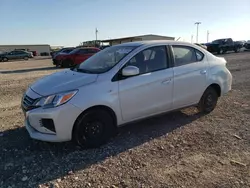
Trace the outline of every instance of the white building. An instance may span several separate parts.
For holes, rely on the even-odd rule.
[[[6,52],[11,51],[17,49],[21,49],[31,51],[36,51],[38,56],[39,55],[42,53],[46,53],[50,54],[50,45],[46,44],[35,44],[33,45],[0,45],[0,51]]]
[[[135,36],[122,38],[110,39],[100,41],[103,43],[108,43],[112,46],[113,45],[121,44],[122,43],[138,41],[151,40],[175,40],[175,37],[163,36],[150,34],[149,35],[145,35]]]

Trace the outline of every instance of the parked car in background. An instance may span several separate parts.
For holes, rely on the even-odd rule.
[[[235,41],[234,44],[240,46],[238,47],[243,48],[245,44],[246,41]]]
[[[207,46],[203,44],[198,43],[194,43],[194,44],[203,48],[207,50]]]
[[[76,48],[72,47],[66,47],[64,48],[63,48],[57,51],[51,52],[52,59],[54,59],[55,56],[60,53],[68,53]]]
[[[106,46],[102,46],[98,49],[102,50],[106,48],[110,47],[110,45],[104,45]]]
[[[63,55],[61,61],[58,62],[57,65],[65,68],[70,67],[72,67],[79,64],[83,62],[96,53],[100,51],[100,49],[99,48],[91,47],[84,47],[80,48],[77,48],[72,51],[68,54]]]
[[[218,98],[222,96],[231,90],[232,76],[226,66],[226,60],[221,57],[217,57],[207,51],[195,45],[188,43],[173,41],[141,41],[128,43],[112,46],[101,51],[86,60],[85,62],[74,68],[61,71],[45,77],[32,84],[26,91],[22,100],[22,108],[26,119],[25,125],[31,137],[40,140],[54,142],[59,142],[73,140],[82,147],[98,147],[110,139],[116,132],[116,128],[130,122],[138,120],[166,112],[190,106],[196,106],[202,113],[209,113],[213,111],[216,106]]]
[[[34,56],[33,52],[31,51],[28,50],[30,49],[16,49],[13,51],[23,51],[29,53],[30,53],[30,58],[33,58]]]
[[[55,54],[54,55],[52,58],[53,64],[57,66],[61,61],[66,54],[68,54],[76,48],[68,48],[63,50],[62,51]]]
[[[30,53],[26,51],[18,50],[13,50],[15,51],[7,52],[0,54],[0,59],[3,61],[13,60],[17,59],[21,59],[28,60],[28,59],[33,57],[34,56]]]
[[[244,47],[249,50],[250,50],[250,40],[249,40],[245,43]]]
[[[242,45],[236,42],[236,43],[230,38],[226,38],[224,39],[220,39],[213,41],[211,42],[213,43],[209,43],[205,44],[207,45],[207,50],[210,52],[214,52],[218,54],[222,54],[227,52],[228,51],[233,51],[237,53],[242,47]]]

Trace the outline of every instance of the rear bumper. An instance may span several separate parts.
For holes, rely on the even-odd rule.
[[[228,69],[227,71],[227,79],[223,82],[222,86],[221,90],[222,88],[221,93],[221,95],[224,95],[229,92],[232,88],[232,78],[233,80],[232,75]]]

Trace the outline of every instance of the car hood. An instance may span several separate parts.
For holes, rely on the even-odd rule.
[[[45,96],[70,90],[73,90],[85,85],[95,82],[98,76],[97,74],[87,74],[79,72],[76,72],[69,69],[62,71],[51,74],[40,79],[35,82],[30,86],[32,90],[42,96]]]

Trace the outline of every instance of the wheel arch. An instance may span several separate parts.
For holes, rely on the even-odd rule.
[[[206,89],[211,88],[209,87],[213,88],[217,93],[219,98],[221,95],[221,89],[220,85],[216,83],[213,83],[209,85]]]
[[[74,123],[72,131],[72,139],[73,137],[73,133],[74,135],[75,128],[77,124],[81,119],[83,115],[87,113],[88,111],[93,110],[104,110],[108,112],[112,117],[114,122],[114,125],[118,126],[117,125],[117,117],[114,111],[114,110],[107,106],[103,105],[96,105],[91,107],[90,107],[83,111],[77,118]]]

